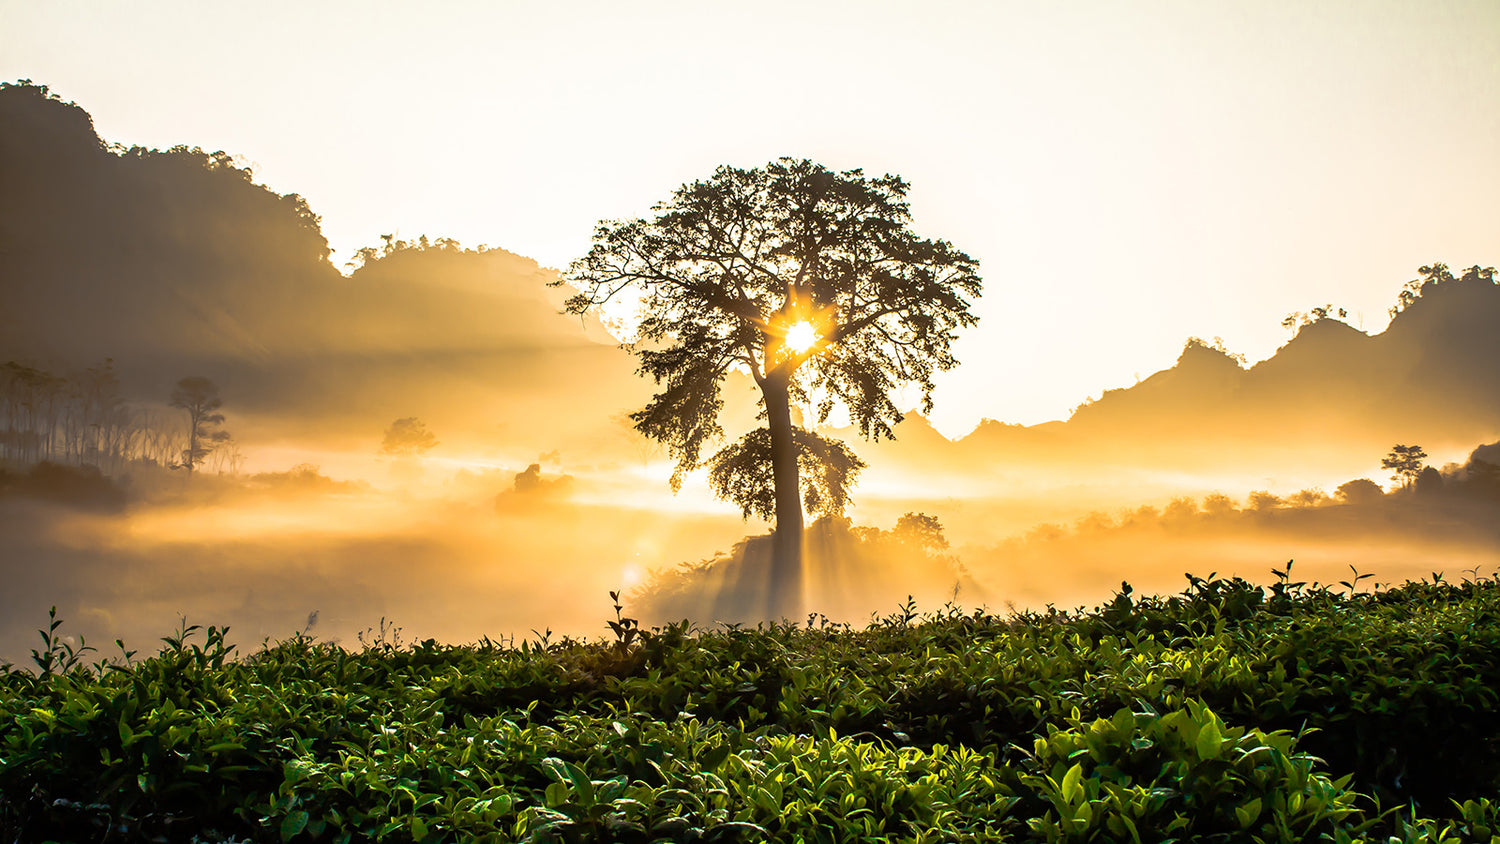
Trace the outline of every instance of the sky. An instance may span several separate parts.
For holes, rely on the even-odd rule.
[[[1379,332],[1400,287],[1423,263],[1497,264],[1500,236],[1500,3],[1484,2],[1057,2],[780,2],[728,4],[693,2],[347,2],[231,4],[0,1],[0,80],[32,79],[88,110],[104,140],[162,148],[182,143],[239,155],[272,190],[302,194],[319,215],[339,265],[386,233],[495,245],[560,269],[587,250],[598,220],[641,216],[683,183],[709,176],[719,164],[752,167],[784,155],[908,179],[915,232],[948,240],[980,260],[987,291],[975,309],[981,320],[955,347],[961,366],[940,379],[933,421],[948,436],[963,435],[983,417],[1027,424],[1065,417],[1080,401],[1172,365],[1188,336],[1216,337],[1252,361],[1266,358],[1291,335],[1279,325],[1285,314],[1329,303],[1348,309],[1351,325]]]

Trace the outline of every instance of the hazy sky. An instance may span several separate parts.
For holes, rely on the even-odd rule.
[[[1027,423],[1062,417],[1081,400],[1172,364],[1188,335],[1222,336],[1230,349],[1263,359],[1289,336],[1278,324],[1286,313],[1330,302],[1350,309],[1350,323],[1379,331],[1401,284],[1434,259],[1457,267],[1500,262],[1500,4],[1479,2],[779,2],[730,4],[697,2],[300,2],[241,4],[0,0],[0,80],[33,79],[88,110],[105,140],[159,147],[183,143],[240,154],[271,189],[302,194],[321,217],[339,264],[383,234],[444,236],[502,247],[559,268],[586,251],[596,220],[641,214],[681,183],[706,176],[720,163],[754,167],[783,154],[908,178],[917,232],[948,239],[980,259],[988,288],[977,309],[982,321],[957,347],[963,366],[940,382],[935,421],[949,435],[964,433],[982,417]]]

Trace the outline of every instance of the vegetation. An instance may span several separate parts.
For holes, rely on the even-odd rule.
[[[1333,588],[1291,581],[1290,563],[1269,590],[1238,579],[1197,578],[1178,596],[1136,598],[1128,585],[1097,610],[1000,616],[951,608],[921,617],[910,603],[859,631],[814,624],[693,631],[684,623],[644,632],[616,606],[615,640],[400,646],[382,634],[354,652],[300,635],[237,659],[223,629],[183,626],[149,659],[128,652],[85,666],[90,648],[64,639],[54,617],[33,656],[36,671],[8,670],[0,687],[0,832],[7,840],[500,841],[1489,841],[1500,818],[1500,726],[1493,717],[1500,677],[1500,584],[1495,578],[1410,583],[1380,592],[1358,591],[1362,575]]]
[[[635,350],[641,371],[663,386],[646,407],[630,416],[642,435],[667,445],[677,464],[674,489],[684,473],[707,464],[713,489],[751,512],[775,518],[775,543],[769,576],[775,587],[769,618],[796,611],[796,583],[800,582],[803,506],[829,515],[840,511],[863,461],[843,446],[802,425],[802,408],[826,423],[835,405],[843,406],[864,437],[889,438],[902,415],[894,400],[898,387],[917,386],[929,412],[934,373],[957,365],[950,348],[956,329],[978,321],[968,308],[981,289],[977,261],[944,241],[918,238],[909,228],[908,184],[897,176],[867,177],[859,169],[837,173],[811,161],[784,158],[754,170],[720,166],[710,179],[682,186],[647,219],[600,223],[590,252],[570,267],[564,280],[580,290],[565,303],[566,311],[582,314],[622,296],[638,296],[642,307]],[[753,378],[765,424],[704,460],[703,449],[723,436],[721,386],[731,372]]]
[[[397,418],[385,432],[379,454],[390,456],[405,456],[420,455],[434,448],[439,443],[436,437],[418,417]]]
[[[201,464],[216,447],[230,439],[230,434],[220,428],[226,417],[217,411],[223,406],[218,387],[210,379],[200,376],[191,376],[179,380],[170,398],[170,405],[184,410],[188,415],[188,446],[181,451],[180,461],[173,466],[185,468],[190,478],[196,465]]]
[[[187,423],[154,407],[130,404],[123,395],[113,360],[107,359],[98,365],[63,375],[16,361],[0,362],[0,465],[20,470],[41,465],[90,468],[111,476],[122,475],[134,464],[190,468],[207,465],[220,471],[235,470],[243,458],[232,438],[219,428],[224,416],[216,412],[222,403],[212,382],[198,376],[179,380],[168,403],[187,412]]]
[[[1436,262],[1419,268],[1419,277],[1406,283],[1398,295],[1398,302],[1388,310],[1393,319],[1423,296],[1430,293],[1436,287],[1442,285],[1450,285],[1456,282],[1472,285],[1497,283],[1496,271],[1494,267],[1481,268],[1478,264],[1464,270],[1462,276],[1456,277],[1445,263]]]
[[[1403,488],[1408,487],[1415,483],[1425,467],[1424,461],[1428,455],[1420,446],[1396,444],[1386,457],[1382,459],[1382,468],[1393,471],[1392,480],[1400,484]]]

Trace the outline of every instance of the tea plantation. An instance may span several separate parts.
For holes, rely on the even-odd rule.
[[[909,605],[859,631],[821,623],[695,630],[684,624],[646,631],[617,616],[614,641],[402,646],[382,642],[353,651],[300,636],[237,656],[219,629],[180,629],[155,656],[88,663],[47,628],[33,666],[9,668],[0,681],[0,835],[4,841],[535,842],[1178,841],[1489,841],[1500,820],[1500,581],[1419,582],[1372,593],[1291,583],[1288,568],[1269,589],[1238,580],[1192,578],[1181,596],[1137,598],[1125,586],[1113,601],[1090,612],[999,615],[948,610],[921,616]]]

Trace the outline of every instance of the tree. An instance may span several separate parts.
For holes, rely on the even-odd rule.
[[[600,223],[590,253],[573,263],[562,280],[580,291],[566,301],[565,310],[579,315],[619,297],[635,297],[641,314],[636,342],[626,345],[661,389],[631,420],[642,435],[665,444],[676,461],[674,490],[685,472],[707,465],[714,490],[751,513],[774,516],[775,535],[770,574],[773,615],[797,613],[804,505],[814,512],[837,512],[863,463],[841,444],[794,424],[793,409],[816,409],[818,422],[826,422],[834,405],[844,406],[863,438],[893,438],[892,427],[903,417],[892,396],[905,384],[920,387],[923,412],[930,411],[934,373],[957,365],[950,348],[956,329],[978,321],[968,308],[981,289],[977,261],[944,241],[921,239],[908,229],[907,183],[897,176],[867,177],[858,169],[837,173],[811,161],[784,158],[754,170],[720,167],[709,179],[682,186],[648,218]],[[724,436],[719,420],[722,383],[731,372],[748,374],[758,388],[764,425],[706,458],[703,449]]]
[[[385,455],[408,456],[424,453],[437,445],[438,440],[417,417],[407,417],[394,420],[390,427],[385,432],[380,452]]]
[[[202,462],[216,446],[230,439],[230,433],[218,428],[224,421],[224,415],[217,412],[223,403],[218,394],[219,388],[208,378],[200,376],[181,378],[171,396],[170,405],[185,410],[189,416],[189,446],[181,452],[179,466],[186,469],[190,478],[196,465]]]
[[[916,545],[930,554],[949,548],[949,543],[945,536],[941,522],[934,516],[918,512],[908,512],[898,519],[892,533],[899,541]]]
[[[1366,478],[1360,478],[1341,484],[1336,491],[1340,499],[1351,505],[1367,505],[1380,501],[1383,497],[1384,493],[1378,484]]]
[[[1400,483],[1403,488],[1411,486],[1421,473],[1424,467],[1423,461],[1428,456],[1420,446],[1414,445],[1410,446],[1398,444],[1394,446],[1389,455],[1382,460],[1382,468],[1393,471],[1392,480]]]
[[[1436,262],[1419,268],[1419,277],[1407,282],[1398,295],[1397,304],[1387,310],[1393,319],[1423,296],[1429,293],[1437,287],[1460,281],[1467,284],[1495,284],[1497,275],[1494,267],[1482,268],[1478,264],[1466,269],[1461,277],[1455,277],[1446,263]]]

